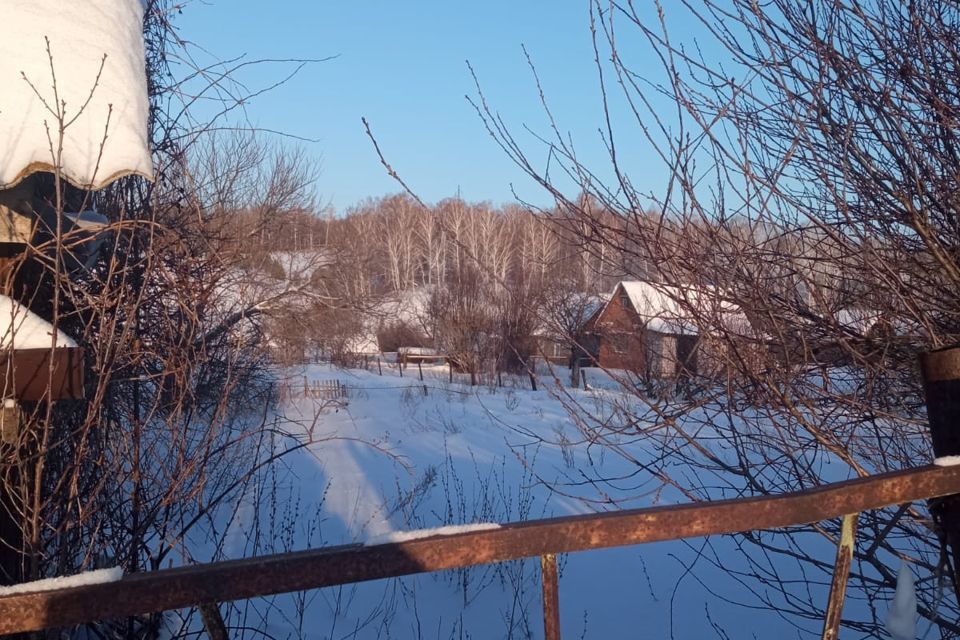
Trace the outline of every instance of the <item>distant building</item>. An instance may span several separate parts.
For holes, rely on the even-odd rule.
[[[623,281],[617,284],[609,300],[586,323],[580,352],[577,357],[579,366],[601,366],[606,368],[627,370],[652,379],[676,379],[692,375],[714,375],[723,371],[726,351],[725,341],[751,335],[752,329],[746,315],[712,288],[662,284],[644,281]]]
[[[684,375],[697,373],[699,335],[693,319],[682,309],[679,301],[691,294],[673,286],[641,281],[623,281],[617,284],[609,301],[594,314],[587,322],[583,347],[590,364],[607,368],[628,370],[655,378],[673,379]]]

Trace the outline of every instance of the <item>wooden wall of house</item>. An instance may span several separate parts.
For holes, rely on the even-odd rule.
[[[646,329],[643,322],[618,289],[604,309],[588,323],[587,329],[595,338],[596,347],[592,354],[603,367],[627,370],[652,378],[671,379],[698,373],[700,342],[698,336],[669,334]]]
[[[596,350],[592,355],[596,358],[600,366],[639,372],[645,371],[646,362],[642,323],[633,308],[623,300],[619,289],[603,309],[586,324],[587,332],[595,336]]]

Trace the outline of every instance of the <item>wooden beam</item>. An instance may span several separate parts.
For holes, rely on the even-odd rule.
[[[960,467],[929,466],[822,486],[815,489],[781,495],[619,511],[506,524],[502,527],[372,546],[351,545],[175,568],[131,575],[119,581],[44,592],[18,594],[0,598],[0,634],[64,627],[106,619],[288,592],[560,553],[807,524],[858,512],[960,492]]]
[[[25,401],[52,400],[75,400],[83,398],[83,352],[81,348],[64,347],[53,349],[44,348],[36,349],[19,349],[0,351],[0,371],[5,372],[3,395]],[[53,365],[52,379],[50,369],[51,361]]]

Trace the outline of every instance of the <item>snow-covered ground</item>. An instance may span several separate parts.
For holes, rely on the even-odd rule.
[[[575,427],[568,407],[573,403],[601,415],[628,400],[605,383],[592,390],[563,389],[551,375],[543,375],[535,393],[525,378],[510,378],[506,389],[448,384],[446,369],[426,366],[422,383],[414,366],[400,377],[395,365],[383,366],[383,373],[315,366],[291,374],[316,380],[338,380],[348,388],[348,402],[335,404],[314,399],[290,400],[284,408],[286,429],[310,445],[285,458],[285,473],[274,474],[239,500],[222,555],[230,557],[354,542],[371,542],[402,537],[399,532],[444,526],[512,521],[611,509],[602,496],[630,507],[685,501],[681,496],[645,484],[634,463],[611,452],[611,446],[630,446],[633,457],[653,456],[658,440],[602,441]],[[730,537],[679,541],[572,554],[560,558],[560,602],[564,638],[717,638],[720,627],[732,638],[798,637],[798,630],[774,611],[738,607],[730,601],[756,603],[744,586],[730,575],[743,567]],[[532,560],[321,590],[255,601],[230,613],[232,623],[242,622],[275,638],[540,638],[543,632],[538,560]],[[599,491],[586,480],[596,472],[624,479]],[[809,621],[805,630],[818,633],[820,621]],[[834,552],[824,546],[825,559]]]

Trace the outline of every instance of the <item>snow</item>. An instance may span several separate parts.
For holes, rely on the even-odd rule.
[[[455,373],[452,385],[446,365],[423,365],[424,381],[399,376],[397,364],[383,362],[382,372],[313,365],[289,372],[296,380],[339,381],[351,388],[350,405],[334,410],[309,397],[289,400],[280,418],[297,441],[310,444],[284,460],[285,474],[275,484],[282,501],[276,510],[260,502],[254,489],[235,500],[236,519],[219,528],[228,531],[222,553],[191,551],[196,561],[231,558],[313,547],[355,543],[376,544],[444,533],[492,529],[494,524],[688,501],[671,487],[606,487],[602,497],[586,478],[599,474],[630,478],[636,465],[612,453],[617,446],[627,447],[643,461],[654,459],[669,437],[650,430],[639,436],[604,434],[571,420],[570,402],[607,417],[631,400],[605,371],[590,370],[591,391],[555,388],[553,374],[543,375],[534,393],[525,376],[504,376],[505,388],[466,385],[469,376]],[[731,538],[715,538],[709,549],[717,568],[708,566],[701,544],[676,541],[571,554],[560,557],[563,636],[593,638],[623,638],[641,627],[649,637],[701,638],[717,635],[702,616],[671,615],[670,601],[684,602],[682,608],[703,612],[736,637],[795,637],[795,627],[773,610],[755,611],[745,621],[742,608],[714,597],[718,589],[734,600],[750,602],[750,591],[727,573],[747,570]],[[430,637],[543,637],[539,562],[537,558],[308,592],[302,637],[383,638],[425,636],[419,629],[431,629]],[[293,594],[252,601],[259,630],[274,637],[290,637],[304,603]],[[836,548],[828,542],[811,537],[802,543],[832,559]],[[694,562],[698,566],[696,578],[681,579]],[[803,576],[784,567],[785,578],[801,581]],[[256,513],[268,528],[255,529]],[[820,594],[827,600],[829,581]]]
[[[429,306],[434,290],[433,286],[426,285],[392,293],[384,297],[370,314],[375,323],[384,326],[404,324],[429,334],[430,318]]]
[[[678,301],[683,299],[681,290],[672,286],[641,281],[625,281],[620,283],[638,315],[647,321],[647,326],[652,330],[664,333],[696,335],[696,329],[692,319],[689,314],[682,310]]]
[[[571,331],[581,327],[598,313],[611,299],[611,293],[604,293],[597,295],[574,291],[550,296],[544,306],[546,310],[538,320],[539,321],[533,332],[534,336],[550,337],[563,340],[568,339]]]
[[[398,354],[404,356],[441,356],[442,354],[436,349],[425,347],[400,347],[398,350]]]
[[[364,544],[370,546],[382,544],[404,542],[442,535],[451,535],[492,530],[501,528],[500,523],[475,523],[463,525],[454,525],[424,529],[405,531],[396,531],[378,535],[370,538]]]
[[[835,315],[837,322],[842,326],[864,335],[868,333],[882,318],[882,313],[878,310],[858,308],[845,308],[837,311]]]
[[[7,296],[0,295],[0,348],[30,349],[41,348],[50,348],[54,343],[53,337],[54,329],[53,325],[35,314]],[[76,342],[62,332],[58,330],[55,347],[77,347]]]
[[[0,148],[5,149],[0,166],[0,187],[8,188],[30,174],[40,170],[51,171],[57,165],[48,136],[48,124],[56,146],[60,119],[48,109],[65,103],[63,148],[59,165],[66,178],[78,186],[100,188],[118,177],[131,174],[153,176],[147,125],[148,106],[142,31],[143,9],[141,0],[87,0],[78,3],[59,0],[6,0],[0,26],[0,84],[5,88],[0,97]],[[49,56],[45,39],[49,39]]]
[[[90,210],[79,212],[64,212],[64,216],[69,220],[78,228],[94,232],[103,229],[109,222],[106,216]]]
[[[290,251],[271,251],[269,256],[283,268],[285,277],[289,280],[300,281],[309,281],[318,270],[336,263],[333,254],[322,248],[317,249]]]
[[[698,335],[697,319],[690,309],[704,312],[707,318],[720,317],[724,323],[740,329],[747,322],[742,313],[736,306],[722,300],[717,292],[708,288],[697,288],[690,286],[680,286],[642,281],[622,281],[617,285],[623,289],[636,312],[646,323],[647,328],[660,333],[676,335]]]
[[[378,339],[376,335],[372,334],[360,334],[350,338],[346,343],[345,348],[345,352],[355,355],[379,355],[380,351]]]
[[[938,457],[934,459],[934,465],[939,466],[952,466],[960,464],[960,455],[952,455],[950,456],[944,456]]]
[[[902,562],[898,575],[897,584],[894,597],[889,610],[886,627],[893,640],[917,640],[917,599],[913,574],[907,562]]]
[[[45,579],[9,586],[0,587],[0,597],[8,596],[16,594],[58,590],[68,588],[119,581],[123,576],[123,570],[119,567],[114,567],[86,572],[71,576],[65,576]]]

